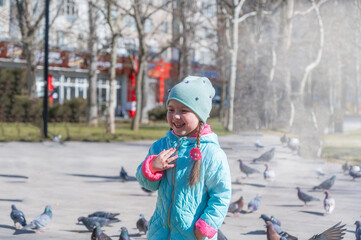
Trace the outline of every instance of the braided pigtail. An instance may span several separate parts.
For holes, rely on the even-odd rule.
[[[201,159],[200,144],[201,132],[203,128],[203,122],[200,122],[199,126],[198,127],[197,142],[197,146],[196,150],[194,147],[191,151],[191,156],[194,161],[194,163],[191,172],[189,182],[189,184],[191,187],[197,183],[198,183],[199,179],[201,164]]]

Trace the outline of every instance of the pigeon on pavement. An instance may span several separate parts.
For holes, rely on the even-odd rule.
[[[300,143],[298,139],[296,138],[289,138],[287,144],[287,146],[292,152],[296,152],[299,156],[300,152]]]
[[[297,195],[298,193],[298,198],[302,201],[304,202],[304,206],[308,205],[307,204],[307,202],[314,201],[320,201],[320,199],[313,197],[303,192],[300,187],[295,188],[298,190]]]
[[[88,217],[97,217],[106,218],[112,220],[117,220],[119,219],[115,217],[121,213],[114,213],[102,211],[97,211],[93,213],[88,215]]]
[[[349,171],[349,175],[353,178],[354,181],[356,178],[361,178],[361,171],[356,171],[354,166],[352,166]]]
[[[125,167],[121,167],[120,176],[120,177],[122,180],[122,182],[128,181],[129,179],[129,177],[127,173],[124,168]]]
[[[291,235],[283,230],[281,226],[280,221],[279,221],[272,216],[271,218],[264,214],[263,214],[259,217],[262,218],[265,222],[266,225],[268,223],[266,222],[271,222],[273,226],[274,231],[281,237],[283,237],[287,239],[288,240],[298,240],[298,238],[294,236]]]
[[[274,228],[272,222],[268,221],[266,223],[267,232],[266,230],[267,238],[267,240],[280,240],[281,238],[282,237],[278,234],[277,233]]]
[[[325,177],[326,175],[322,168],[318,168],[317,170],[316,168],[316,173],[319,179],[320,176],[321,177]]]
[[[238,160],[240,163],[240,168],[241,172],[245,173],[247,177],[251,174],[255,173],[259,173],[259,171],[246,165],[242,160]]]
[[[257,150],[264,148],[264,145],[259,141],[261,140],[257,140],[254,142],[254,146],[255,146]]]
[[[270,169],[269,163],[265,163],[264,178],[266,180],[273,180],[275,177],[275,173],[274,171]]]
[[[281,136],[280,140],[282,144],[282,145],[286,143],[287,143],[288,139],[286,135],[286,133],[284,133],[282,137]]]
[[[324,193],[325,193],[324,204],[324,208],[326,212],[326,214],[331,214],[335,207],[335,201],[334,199],[330,197],[329,191],[326,190]]]
[[[32,221],[27,225],[22,228],[24,230],[34,230],[39,231],[45,228],[50,222],[52,218],[52,212],[50,204],[49,206],[48,204],[45,208],[44,212],[38,216]]]
[[[336,176],[335,175],[330,178],[324,181],[320,184],[317,186],[313,187],[313,190],[318,190],[316,189],[324,190],[328,190],[333,186],[336,179]]]
[[[102,231],[100,226],[98,224],[93,230],[91,237],[91,240],[113,240],[108,236]]]
[[[244,200],[242,195],[237,201],[230,203],[228,210],[228,212],[235,214],[235,215],[239,213],[242,209],[244,205]]]
[[[217,240],[227,240],[227,238],[219,228],[218,231]]]
[[[126,227],[121,227],[121,233],[119,239],[120,240],[130,240],[130,238],[128,234],[128,231]]]
[[[361,240],[361,222],[359,221],[355,221],[355,223],[354,223],[356,226],[355,234],[356,240]]]
[[[93,231],[93,229],[97,226],[104,227],[102,226],[107,226],[113,223],[120,222],[120,220],[116,219],[111,220],[106,218],[98,217],[84,217],[82,216],[78,218],[78,222],[82,222],[89,231]]]
[[[10,216],[14,223],[14,226],[17,230],[18,228],[17,222],[18,223],[23,227],[26,225],[26,220],[23,212],[17,209],[15,205],[13,203],[11,206],[12,210],[10,214]]]
[[[262,154],[260,157],[253,159],[253,163],[260,162],[269,162],[274,156],[275,152],[275,148],[272,148],[272,149]]]
[[[341,225],[340,226],[341,222],[337,223],[337,224],[323,232],[319,234],[315,235],[311,238],[308,240],[341,240],[345,237],[342,236],[345,235],[346,228],[345,227],[344,229],[345,225]]]
[[[136,226],[140,233],[143,232],[146,234],[147,234],[148,228],[148,221],[144,218],[143,214],[140,214],[138,221],[136,222]]]
[[[248,209],[247,213],[251,213],[258,210],[260,206],[260,202],[262,197],[261,196],[257,196],[248,203]]]
[[[342,165],[342,169],[344,173],[349,171],[350,170],[350,166],[348,162],[348,160],[346,160],[346,162]]]

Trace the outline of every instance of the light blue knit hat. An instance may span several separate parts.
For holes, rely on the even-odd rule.
[[[188,76],[179,83],[174,86],[169,92],[168,99],[166,105],[168,106],[169,100],[176,100],[180,102],[189,108],[200,118],[203,123],[206,123],[207,118],[208,118],[212,108],[212,99],[215,94],[215,90],[212,85],[210,81],[207,77],[192,76]]]

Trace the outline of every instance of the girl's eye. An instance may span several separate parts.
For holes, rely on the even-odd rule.
[[[171,109],[168,109],[168,112],[173,112],[175,110]]]
[[[182,113],[187,113],[189,111],[187,110],[182,110]]]

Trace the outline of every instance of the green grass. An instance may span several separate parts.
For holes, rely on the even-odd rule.
[[[323,151],[322,157],[330,161],[343,162],[348,159],[351,164],[361,164],[361,130],[355,130],[353,131],[349,131],[342,134],[332,134],[325,136],[325,145]]]
[[[139,131],[133,131],[130,129],[131,125],[131,121],[116,121],[116,134],[107,134],[105,130],[105,122],[100,122],[97,127],[90,127],[85,123],[49,123],[48,128],[49,138],[53,134],[62,135],[61,141],[81,141],[104,142],[131,141],[144,140],[156,140],[164,136],[164,135],[169,129],[168,124],[164,121],[141,125]],[[41,127],[27,123],[0,123],[0,141],[4,142],[15,141],[39,142],[44,140],[42,136]],[[219,135],[231,134],[229,132],[225,131],[218,119],[210,119],[208,123],[212,126],[212,130]]]

